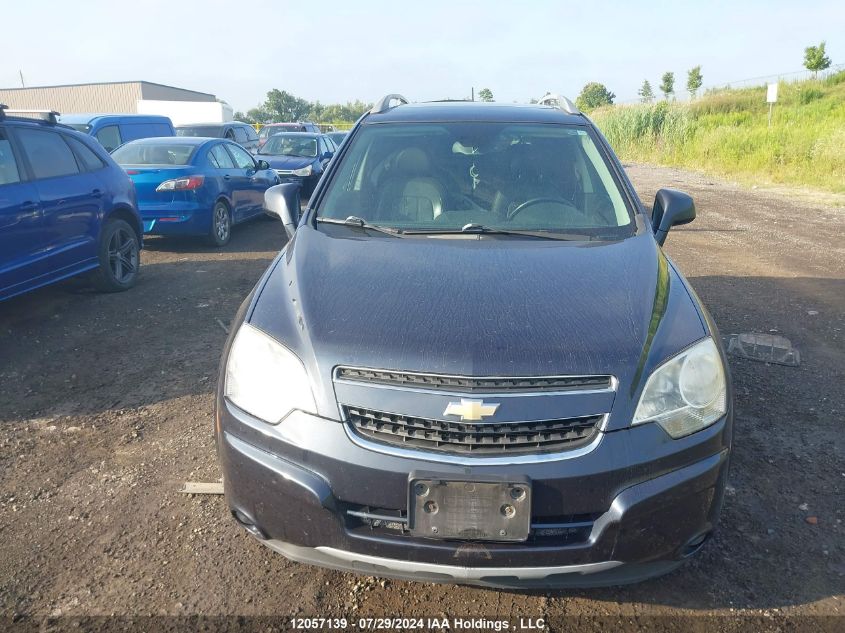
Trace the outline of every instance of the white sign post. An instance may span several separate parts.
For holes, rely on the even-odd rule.
[[[771,122],[772,116],[773,106],[777,101],[778,87],[778,83],[769,83],[767,87],[767,102],[769,105],[768,126],[771,127]]]

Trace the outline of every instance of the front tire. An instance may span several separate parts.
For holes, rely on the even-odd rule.
[[[220,200],[215,203],[212,212],[212,224],[209,239],[212,245],[219,247],[225,246],[229,241],[231,234],[231,214],[228,206],[224,201]]]
[[[102,229],[98,248],[99,268],[95,274],[94,283],[98,290],[105,292],[118,292],[127,290],[136,284],[140,263],[140,250],[138,236],[128,223],[119,219],[111,219],[106,222]]]

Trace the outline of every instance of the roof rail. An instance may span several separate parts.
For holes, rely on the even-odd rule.
[[[573,102],[566,97],[550,93],[546,93],[538,102],[539,105],[546,105],[560,109],[569,114],[576,115],[582,114],[581,112]]]
[[[399,101],[400,105],[409,103],[405,97],[399,94],[388,94],[377,102],[370,111],[371,114],[378,114],[386,112],[391,108],[390,104],[394,101]]]
[[[51,110],[29,109],[11,109],[4,104],[0,104],[0,119],[10,115],[22,115],[26,117],[39,119],[54,125],[58,123],[57,117],[61,115],[59,112]]]

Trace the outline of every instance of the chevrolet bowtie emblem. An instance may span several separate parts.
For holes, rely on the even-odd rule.
[[[483,400],[479,400],[461,399],[461,402],[450,402],[445,410],[444,415],[449,415],[460,416],[462,420],[477,421],[495,414],[500,405],[497,403],[489,404],[485,404]]]

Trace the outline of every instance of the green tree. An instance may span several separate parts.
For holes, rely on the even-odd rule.
[[[822,41],[818,46],[812,46],[805,48],[804,66],[814,73],[814,79],[818,72],[829,68],[831,64],[831,59],[825,53],[826,42]]]
[[[654,94],[650,82],[646,79],[643,83],[641,87],[638,91],[640,98],[643,103],[651,103],[654,98]]]
[[[596,108],[607,105],[612,105],[616,95],[608,90],[603,84],[596,82],[590,82],[584,86],[580,94],[576,100],[577,107],[583,111],[589,111]]]
[[[239,111],[235,111],[233,115],[233,120],[238,121],[246,123],[252,123],[249,119],[243,112]]]
[[[484,88],[479,91],[478,96],[479,100],[483,102],[494,102],[494,97],[492,91],[488,88]]]
[[[286,122],[297,121],[306,119],[309,113],[311,106],[309,102],[284,91],[273,89],[267,93],[267,99],[261,108],[272,115],[274,121],[279,122]]]
[[[260,123],[264,124],[274,122],[273,115],[265,110],[262,106],[250,109],[245,115],[249,122]]]
[[[667,72],[662,75],[660,89],[664,96],[667,101],[670,95],[674,94],[674,72]]]
[[[699,89],[700,89],[703,83],[703,76],[701,72],[701,67],[700,65],[693,68],[688,71],[687,90],[689,92],[691,99],[695,98]]]

